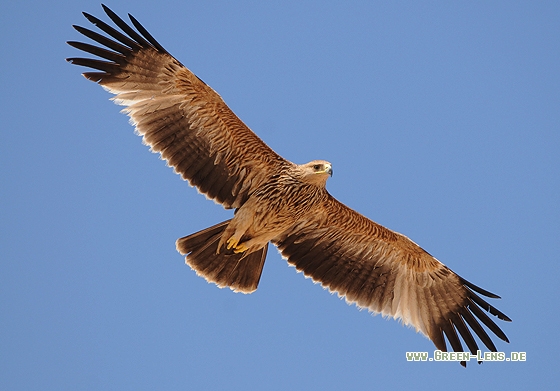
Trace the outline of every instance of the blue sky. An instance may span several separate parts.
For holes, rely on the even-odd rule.
[[[558,389],[560,216],[560,6],[558,2],[476,1],[462,2],[196,1],[113,1],[106,3],[120,15],[131,12],[169,51],[221,94],[230,107],[277,152],[296,163],[322,158],[333,162],[335,174],[326,185],[335,197],[379,223],[408,236],[464,278],[503,297],[491,302],[513,319],[513,323],[499,323],[512,343],[496,342],[500,352],[527,352],[527,362],[472,363],[465,369],[454,363],[406,362],[405,351],[433,351],[432,342],[397,322],[359,311],[294,271],[272,248],[257,292],[248,296],[217,288],[195,275],[175,250],[175,239],[222,221],[232,215],[193,190],[143,145],[106,91],[80,76],[80,69],[63,61],[78,54],[64,41],[82,39],[71,24],[88,25],[81,10],[106,19],[97,1],[74,1],[52,6],[40,1],[4,2],[0,5],[1,52],[0,244],[0,388],[7,390],[239,389],[302,390],[379,389],[413,387],[420,389]]]

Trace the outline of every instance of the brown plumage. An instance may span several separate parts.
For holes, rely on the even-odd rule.
[[[102,59],[70,58],[68,62],[98,70],[84,73],[86,78],[101,85],[113,94],[116,102],[123,105],[143,140],[185,179],[208,197],[236,212],[232,219],[178,240],[177,248],[197,274],[220,286],[247,293],[257,289],[269,243],[276,245],[284,257],[300,271],[358,306],[399,319],[429,337],[439,350],[446,351],[446,337],[454,351],[463,351],[459,335],[474,355],[479,347],[470,330],[472,330],[489,350],[496,351],[496,347],[480,322],[499,338],[507,342],[507,337],[482,309],[508,322],[508,317],[479,297],[477,293],[493,298],[499,297],[464,280],[405,236],[382,227],[334,199],[325,188],[326,181],[332,173],[331,163],[321,160],[299,165],[287,161],[272,150],[247,127],[228,107],[217,93],[173,57],[129,14],[134,29],[103,5],[106,13],[124,34],[85,12],[85,17],[110,37],[74,25],[79,32],[106,48],[79,42],[67,42],[72,46]]]

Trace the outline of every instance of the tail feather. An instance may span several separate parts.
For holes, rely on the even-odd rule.
[[[221,235],[227,226],[230,220],[228,220],[188,236],[178,239],[176,243],[177,249],[182,255],[186,255],[186,263],[200,276],[204,277],[207,281],[215,283],[220,287],[228,287],[237,292],[250,293],[256,290],[259,282],[267,252],[268,245],[250,254],[243,253],[239,254],[234,253],[230,250],[222,249],[218,255],[217,251]]]

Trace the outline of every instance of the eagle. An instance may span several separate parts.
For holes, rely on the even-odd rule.
[[[407,237],[378,224],[335,199],[326,189],[326,182],[333,172],[331,163],[319,159],[300,165],[288,161],[271,149],[235,115],[217,93],[164,49],[136,19],[129,14],[133,28],[103,4],[105,12],[117,29],[84,11],[85,18],[105,34],[74,25],[74,29],[97,44],[69,41],[70,45],[97,58],[68,58],[69,63],[90,68],[83,76],[114,94],[113,100],[121,105],[145,143],[192,186],[212,200],[235,212],[231,219],[177,240],[176,249],[186,257],[186,262],[197,274],[221,287],[228,287],[237,292],[250,293],[256,290],[260,279],[269,243],[273,244],[287,261],[306,276],[359,307],[397,319],[429,338],[439,351],[447,351],[446,338],[454,352],[464,352],[459,335],[473,355],[480,349],[472,333],[491,351],[497,350],[483,325],[502,341],[509,342],[505,334],[487,313],[507,322],[510,318],[480,297],[500,298],[459,276]]]

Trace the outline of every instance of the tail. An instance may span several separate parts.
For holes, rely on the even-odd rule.
[[[256,290],[259,282],[267,252],[268,245],[250,254],[243,253],[237,254],[223,248],[218,255],[217,250],[221,235],[227,226],[230,219],[216,225],[177,240],[176,247],[180,254],[186,255],[186,263],[200,276],[204,277],[207,281],[215,283],[220,287],[228,287],[236,292],[250,293]]]

